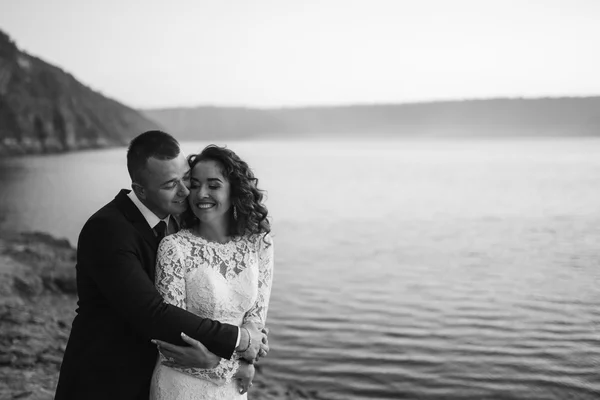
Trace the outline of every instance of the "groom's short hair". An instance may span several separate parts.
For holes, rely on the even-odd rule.
[[[167,160],[176,158],[180,152],[180,147],[178,141],[173,137],[167,133],[159,130],[151,130],[143,133],[134,138],[130,143],[127,153],[127,166],[130,177],[133,182],[141,183],[141,173],[146,166],[149,158],[152,157],[161,160]]]

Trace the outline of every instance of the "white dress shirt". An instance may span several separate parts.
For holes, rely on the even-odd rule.
[[[142,203],[134,192],[135,191],[129,191],[128,196],[131,200],[136,206],[142,214],[149,225],[152,229],[161,221],[165,221],[167,228],[169,225],[170,215],[168,215],[163,219],[158,218],[155,214]]]

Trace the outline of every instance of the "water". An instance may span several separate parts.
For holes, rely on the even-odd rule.
[[[269,377],[315,389],[326,399],[591,399],[600,397],[600,251],[600,139],[570,139],[523,140],[424,140],[385,142],[233,142],[228,144],[252,165],[268,195],[267,203],[274,220],[276,247],[276,274],[269,316],[272,350],[262,364]],[[3,160],[0,165],[0,220],[3,227],[47,231],[75,242],[84,220],[128,184],[123,148],[62,155]],[[206,143],[185,143],[187,153],[201,149]]]

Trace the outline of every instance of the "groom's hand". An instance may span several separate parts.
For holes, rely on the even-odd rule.
[[[191,346],[179,346],[158,340],[151,341],[157,345],[158,351],[164,355],[169,361],[161,363],[167,366],[174,367],[211,369],[217,367],[221,358],[208,350],[201,342],[197,341],[182,333],[182,340]]]
[[[240,345],[236,349],[240,354],[240,356],[251,364],[258,360],[262,356],[266,356],[269,350],[267,334],[268,330],[257,324],[253,323],[248,323],[243,325],[241,330],[242,334]]]

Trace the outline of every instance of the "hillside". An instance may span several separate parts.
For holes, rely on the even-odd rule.
[[[20,50],[4,32],[0,31],[0,155],[57,152],[90,148],[124,145],[134,136],[146,130],[162,127],[180,140],[274,138],[279,139],[329,137],[335,138],[368,137],[476,136],[481,137],[516,136],[600,136],[600,97],[519,99],[519,98],[396,104],[360,105],[259,109],[255,108],[203,106],[191,108],[169,108],[137,111],[106,97],[79,82],[70,74]]]
[[[157,124],[135,110],[103,96],[79,82],[70,74],[33,56],[19,50],[6,33],[0,32],[0,155],[15,154],[56,152],[87,148],[93,148],[126,144],[130,138],[146,130],[156,128]]]
[[[325,136],[332,137],[346,137],[457,136],[600,136],[600,97],[572,98],[573,97],[558,98],[466,100],[388,105],[367,105],[264,109],[213,107],[180,108],[144,110],[145,115],[159,123],[181,140],[264,137],[280,138]]]

